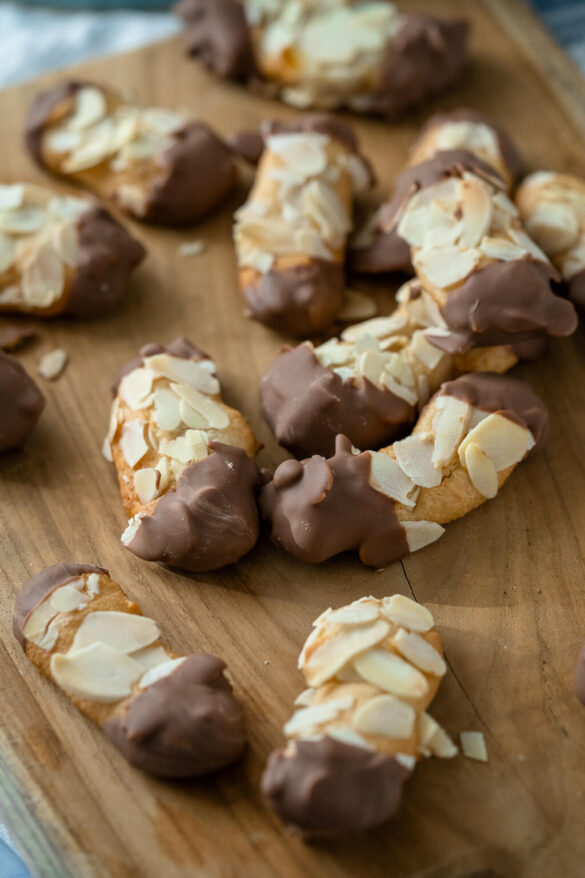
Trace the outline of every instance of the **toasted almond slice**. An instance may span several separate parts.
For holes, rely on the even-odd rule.
[[[183,423],[188,427],[192,428],[193,432],[197,431],[199,432],[209,426],[206,418],[194,410],[185,400],[181,399],[180,402],[180,412]]]
[[[462,464],[465,465],[467,448],[471,444],[476,444],[487,456],[491,461],[497,473],[521,461],[534,445],[534,438],[529,430],[499,413],[492,413],[482,420],[474,429],[469,432],[459,447],[459,456]]]
[[[23,628],[23,636],[29,641],[39,646],[44,649],[51,649],[56,641],[56,635],[51,645],[45,645],[44,639],[47,628],[52,619],[56,616],[59,610],[53,606],[50,600],[45,600],[34,609],[28,617]]]
[[[373,384],[378,385],[385,370],[388,363],[388,355],[380,351],[374,351],[368,350],[359,356],[357,364],[357,373],[362,376]]]
[[[143,674],[140,665],[128,656],[101,642],[96,642],[82,649],[66,654],[55,653],[51,658],[50,666],[51,674],[56,683],[67,692],[79,698],[102,703],[113,703],[131,695],[131,686]]]
[[[434,433],[417,433],[393,444],[393,448],[399,465],[403,471],[412,481],[416,485],[427,488],[437,487],[442,481],[442,470],[434,467],[432,461],[434,450]]]
[[[405,241],[412,247],[424,247],[430,231],[432,231],[432,224],[429,207],[426,205],[416,208],[411,205],[402,215],[397,230],[398,236]]]
[[[128,546],[139,530],[144,516],[142,513],[139,513],[129,520],[127,526],[120,538],[123,545]]]
[[[173,472],[177,477],[182,471],[184,467],[176,469],[173,462],[177,461],[184,465],[193,462],[193,448],[187,436],[183,435],[172,440],[162,439],[159,448],[160,453],[173,459],[171,463],[171,468]]]
[[[359,600],[337,610],[330,611],[324,620],[328,624],[347,626],[360,625],[374,621],[379,617],[379,611],[377,605]]]
[[[91,207],[91,202],[85,198],[81,198],[70,196],[55,196],[50,199],[47,206],[49,213],[53,216],[62,220],[69,221],[74,221]]]
[[[442,289],[446,289],[459,283],[467,278],[481,262],[481,253],[479,249],[473,248],[462,250],[455,246],[423,249],[416,253],[413,260],[416,270],[429,281],[432,285]]]
[[[485,498],[490,499],[497,495],[498,487],[498,478],[496,470],[490,459],[475,442],[470,442],[466,447],[464,456],[465,464],[470,479],[475,489]]]
[[[521,259],[527,255],[527,250],[502,237],[486,237],[481,241],[480,250],[490,259],[501,261],[511,261]]]
[[[168,486],[170,478],[170,472],[168,459],[166,457],[162,457],[158,462],[155,467],[159,472],[160,474],[159,493],[163,493]]]
[[[397,594],[390,597],[384,598],[382,602],[382,612],[393,622],[399,626],[404,627],[416,632],[427,632],[433,627],[434,621],[431,613],[426,607],[407,597],[402,595]]]
[[[466,757],[477,761],[488,762],[488,754],[484,736],[482,732],[474,731],[466,731],[460,733],[460,737],[462,752]]]
[[[471,407],[465,402],[450,396],[438,396],[436,402],[437,411],[434,416],[432,425],[435,436],[435,445],[432,460],[433,465],[438,468],[446,466],[452,459],[460,443],[470,417]]]
[[[458,753],[458,749],[444,729],[427,713],[422,713],[419,719],[419,740],[420,748],[425,755],[434,755],[440,758],[452,758]]]
[[[383,649],[371,649],[354,660],[353,666],[363,679],[394,695],[420,698],[428,692],[428,683],[425,676],[408,662],[398,656]]]
[[[366,651],[379,643],[388,635],[390,627],[386,621],[378,620],[369,625],[350,627],[343,629],[337,636],[328,639],[309,656],[303,663],[303,671],[309,686],[315,687],[334,677],[336,673],[359,654]]]
[[[144,359],[145,366],[154,372],[180,384],[187,384],[204,393],[212,395],[219,393],[220,387],[218,381],[207,366],[211,361],[207,360],[197,361],[177,357],[167,354],[158,354]]]
[[[384,494],[397,502],[410,507],[414,507],[414,502],[408,497],[415,485],[410,478],[404,473],[397,461],[385,454],[371,451],[369,453],[371,460],[369,484],[376,490]]]
[[[154,391],[153,395],[154,405],[154,421],[161,430],[168,431],[173,431],[177,429],[181,423],[180,399],[171,389],[164,387],[157,387]]]
[[[156,623],[150,618],[132,613],[113,611],[95,611],[89,613],[82,621],[77,630],[69,654],[98,642],[106,645],[122,653],[129,654],[150,645],[160,638],[160,632]]]
[[[52,236],[52,243],[58,255],[65,264],[71,267],[75,267],[79,261],[81,249],[80,248],[77,227],[72,222],[63,222],[54,229]]]
[[[123,424],[120,442],[120,449],[126,462],[129,467],[134,468],[142,459],[149,449],[144,437],[145,421],[134,419]]]
[[[304,708],[296,712],[284,726],[284,733],[288,736],[292,736],[335,719],[343,711],[351,709],[355,700],[353,696],[345,696]]]
[[[112,155],[115,150],[115,144],[113,139],[114,131],[114,125],[112,119],[104,119],[89,133],[83,139],[79,147],[70,153],[62,164],[61,169],[64,174],[74,173],[94,167],[100,164]]]
[[[68,154],[79,147],[82,139],[79,132],[66,129],[50,129],[46,134],[44,138],[44,144],[46,149],[50,152],[59,155]]]
[[[0,211],[10,211],[20,208],[23,204],[25,191],[23,184],[10,184],[6,185],[0,185]]]
[[[393,638],[392,642],[397,650],[409,661],[425,672],[438,676],[442,676],[446,673],[447,667],[445,662],[441,655],[423,638],[418,634],[413,632],[409,632],[401,628]]]
[[[268,138],[267,146],[270,151],[280,155],[287,169],[306,178],[324,173],[328,160],[325,148],[330,139],[325,135],[312,133],[303,133],[301,134],[284,134],[274,135]]]
[[[173,391],[199,414],[203,416],[211,428],[216,429],[223,429],[229,425],[229,417],[226,411],[219,405],[211,399],[200,392],[190,385],[181,383],[181,384],[172,383],[171,387]]]
[[[126,404],[133,410],[141,409],[146,404],[147,398],[151,392],[154,376],[152,371],[144,367],[140,367],[135,369],[123,376],[119,384],[118,393]]]
[[[112,443],[114,440],[118,427],[119,403],[116,397],[112,403],[109,426],[108,433],[103,442],[102,451],[104,458],[110,462],[113,462],[112,449]]]
[[[509,229],[508,234],[513,242],[532,256],[535,260],[539,260],[548,263],[548,255],[520,228],[515,228],[514,226]]]
[[[200,239],[189,241],[185,241],[180,244],[177,251],[180,257],[193,257],[201,255],[205,250],[205,242]]]
[[[182,114],[165,108],[153,107],[149,107],[141,111],[139,116],[140,120],[140,125],[146,130],[151,131],[164,137],[168,136],[180,130],[184,127],[186,120]]]
[[[68,354],[62,349],[55,349],[42,356],[37,369],[38,373],[47,380],[55,380],[63,373],[68,361]]]
[[[317,179],[312,181],[303,188],[302,203],[304,210],[318,226],[323,236],[328,240],[333,239],[337,241],[336,246],[342,245],[345,237],[351,229],[351,220],[343,203],[337,193],[332,187]]]
[[[367,740],[360,735],[348,724],[341,724],[327,729],[327,736],[350,746],[354,746],[373,751],[376,749]]]
[[[397,381],[395,379],[392,375],[386,372],[382,376],[382,383],[384,387],[396,396],[397,396],[405,400],[410,406],[415,406],[418,401],[418,397],[417,393],[409,388],[405,387]]]
[[[13,210],[0,210],[0,231],[10,235],[27,235],[35,233],[45,226],[48,219],[46,209],[39,207],[23,207]]]
[[[100,594],[100,574],[92,573],[86,576],[86,585],[88,593],[93,596]]]
[[[294,235],[294,249],[298,249],[303,254],[327,261],[332,261],[333,257],[331,251],[327,246],[316,230],[311,228],[299,228]]]
[[[139,663],[144,672],[156,668],[165,663],[169,660],[169,655],[166,649],[161,646],[147,646],[131,653],[131,658]]]
[[[65,271],[62,263],[49,242],[45,242],[39,245],[24,267],[22,278],[22,291],[27,304],[41,308],[48,307],[56,301],[62,295],[65,285]]]
[[[316,694],[316,690],[311,688],[307,688],[300,693],[295,700],[294,703],[295,706],[304,707],[310,706],[314,699]]]
[[[100,89],[92,86],[88,86],[80,89],[75,93],[74,106],[74,111],[67,121],[67,128],[76,131],[81,131],[89,128],[104,118],[107,106],[104,94]]]
[[[178,657],[180,658],[171,659],[156,666],[146,671],[140,679],[139,684],[139,689],[144,689],[164,678],[169,676],[185,661],[185,657]]]
[[[358,731],[365,734],[382,735],[390,738],[405,739],[410,737],[414,729],[416,713],[412,706],[391,695],[381,695],[370,699],[356,709],[353,715],[353,724]]]
[[[155,499],[159,496],[159,488],[161,477],[160,472],[153,468],[145,468],[136,471],[134,474],[134,488],[141,503],[148,503]]]
[[[476,247],[487,233],[490,226],[492,217],[491,194],[489,187],[480,178],[462,180],[459,185],[463,214],[463,230],[459,240],[460,246],[465,248]]]
[[[348,363],[353,360],[355,352],[354,347],[350,344],[341,343],[338,339],[333,338],[314,349],[314,352],[321,365],[328,367]]]
[[[84,608],[87,604],[89,600],[89,595],[81,593],[73,584],[69,583],[56,589],[52,594],[50,600],[51,606],[56,610],[60,612],[72,612]]]
[[[445,533],[445,528],[434,522],[423,520],[407,522],[407,521],[402,522],[402,526],[406,532],[406,536],[409,552],[413,553],[431,544],[440,538]]]
[[[193,461],[197,461],[206,458],[209,453],[208,438],[206,433],[197,429],[190,429],[186,431],[185,437],[191,446],[192,452],[192,457]]]
[[[446,354],[427,340],[424,331],[418,330],[413,333],[411,344],[411,350],[415,357],[429,370],[434,370]]]
[[[527,217],[525,222],[528,233],[543,249],[549,256],[553,256],[572,247],[578,239],[580,231],[579,224],[574,211],[567,204],[543,202]]]
[[[11,238],[0,232],[0,275],[10,268],[14,261],[16,254],[16,247],[15,243]]]

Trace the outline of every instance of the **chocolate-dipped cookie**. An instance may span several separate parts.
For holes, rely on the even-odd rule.
[[[45,399],[36,384],[29,376],[17,360],[0,351],[0,453],[13,449],[21,447],[36,424],[45,406]]]
[[[17,598],[14,613],[14,632],[28,658],[69,697],[77,708],[100,727],[131,764],[155,776],[167,778],[193,777],[213,772],[238,758],[245,745],[246,737],[243,713],[224,674],[225,662],[204,653],[181,657],[164,645],[156,622],[142,615],[140,608],[126,597],[104,568],[80,564],[59,564],[42,571],[26,583]]]
[[[259,445],[244,417],[222,401],[214,363],[202,352],[185,339],[177,339],[167,346],[151,344],[141,348],[140,356],[126,365],[115,388],[109,433],[104,444],[104,455],[116,465],[123,505],[129,521],[121,541],[132,552],[145,560],[162,562],[190,571],[213,570],[236,561],[253,547],[258,537],[258,515],[255,496],[260,477],[253,460]]]
[[[424,408],[411,435],[380,451],[359,452],[344,435],[337,437],[334,457],[314,456],[302,462],[287,460],[277,468],[272,481],[261,490],[261,509],[271,523],[273,541],[298,558],[316,564],[344,551],[357,551],[363,563],[378,569],[437,540],[444,532],[443,525],[465,515],[496,494],[519,462],[545,441],[548,415],[544,404],[523,381],[491,373],[475,373],[445,383]]]
[[[26,313],[41,317],[49,317],[65,314],[83,318],[95,317],[110,312],[124,296],[130,276],[146,255],[145,249],[126,229],[92,199],[66,196],[53,189],[24,183],[0,185],[0,312]]]
[[[188,53],[199,57],[208,69],[221,76],[246,82],[255,89],[279,96],[281,100],[297,108],[348,108],[360,113],[376,114],[395,119],[449,87],[461,72],[466,59],[468,23],[460,19],[445,20],[417,14],[402,14],[387,0],[348,3],[343,0],[325,3],[290,0],[286,3],[265,4],[258,0],[181,0],[174,8],[184,21]]]
[[[60,84],[37,96],[28,114],[26,125],[26,143],[31,154],[40,165],[51,172],[80,183],[136,219],[160,225],[184,225],[205,217],[226,199],[236,183],[237,173],[230,148],[206,125],[191,119],[184,114],[157,107],[145,107],[128,99],[110,87],[89,82],[70,81]]]

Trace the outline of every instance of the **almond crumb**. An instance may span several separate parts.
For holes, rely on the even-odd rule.
[[[460,737],[462,752],[467,758],[483,762],[488,762],[488,754],[484,736],[482,732],[472,731],[460,732]]]
[[[178,255],[182,257],[192,257],[201,255],[205,249],[205,245],[204,240],[198,239],[191,241],[186,241],[180,244],[178,248]]]
[[[39,362],[38,367],[38,373],[47,380],[54,380],[60,376],[64,370],[68,362],[68,354],[62,349],[55,349],[43,355]]]

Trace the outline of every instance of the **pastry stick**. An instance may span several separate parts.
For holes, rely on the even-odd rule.
[[[25,584],[15,603],[13,630],[28,659],[65,693],[78,710],[99,726],[130,763],[155,776],[170,778],[192,777],[209,773],[231,763],[243,750],[246,741],[243,713],[223,672],[226,666],[221,660],[203,653],[181,656],[165,644],[156,622],[142,613],[103,568],[84,564],[60,564],[44,569]]]

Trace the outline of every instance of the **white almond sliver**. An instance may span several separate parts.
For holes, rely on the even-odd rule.
[[[356,709],[353,715],[353,723],[357,730],[365,734],[383,735],[390,738],[405,739],[410,737],[414,729],[416,713],[412,706],[391,695],[381,695],[370,699]]]
[[[400,331],[406,326],[407,320],[406,316],[400,315],[385,317],[376,317],[353,326],[347,327],[342,333],[341,338],[345,341],[355,341],[362,336],[366,334],[374,338],[384,338]]]
[[[63,129],[54,129],[48,131],[44,139],[44,147],[50,152],[60,155],[67,154],[79,147],[81,140],[80,132]]]
[[[185,435],[182,435],[173,440],[162,439],[159,448],[159,452],[173,459],[173,464],[176,460],[185,466],[193,461],[193,451],[191,443]]]
[[[427,713],[422,713],[419,719],[419,742],[421,751],[426,755],[432,755],[442,758],[452,758],[458,753],[458,749],[444,729]]]
[[[466,445],[464,458],[467,471],[470,479],[474,487],[481,495],[487,499],[491,499],[497,495],[498,489],[498,476],[495,467],[489,458],[476,443],[472,442]]]
[[[159,487],[161,476],[159,471],[153,468],[145,468],[136,471],[134,474],[134,488],[141,503],[148,503],[155,499],[159,496]]]
[[[134,410],[141,408],[149,395],[152,389],[154,374],[148,369],[143,367],[139,367],[126,374],[120,381],[118,392],[121,397],[128,406]]]
[[[8,270],[13,263],[16,255],[16,246],[14,241],[6,235],[0,232],[0,274],[1,274]]]
[[[409,552],[413,553],[431,544],[440,538],[445,533],[445,528],[437,523],[425,520],[417,521],[405,521],[401,522],[402,526],[406,532],[406,536]]]
[[[410,754],[398,753],[393,756],[399,764],[409,771],[412,771],[415,767],[417,762],[416,757]]]
[[[207,419],[196,411],[183,399],[181,399],[179,405],[180,416],[184,424],[191,429],[192,432],[200,432],[209,426]]]
[[[192,407],[197,413],[202,415],[206,420],[211,428],[216,429],[223,429],[229,425],[229,417],[227,413],[223,408],[208,397],[201,393],[193,387],[186,384],[171,384],[172,390]]]
[[[126,462],[129,467],[134,468],[144,456],[148,452],[149,448],[144,438],[145,421],[141,420],[132,420],[123,424],[120,442],[120,449]]]
[[[47,380],[54,380],[60,376],[67,365],[68,359],[68,355],[63,349],[56,349],[45,354],[38,363],[38,373]]]
[[[392,640],[395,647],[403,656],[422,670],[437,676],[442,676],[446,673],[447,667],[443,658],[431,644],[418,634],[413,632],[408,632],[401,628]]]
[[[429,370],[433,370],[438,365],[445,355],[444,352],[428,341],[423,331],[418,330],[412,334],[411,349],[415,357]]]
[[[442,469],[434,467],[432,461],[434,450],[434,438],[432,433],[417,433],[393,444],[393,448],[399,465],[403,471],[412,481],[416,485],[426,488],[436,487],[442,482]]]
[[[351,709],[355,700],[353,696],[344,696],[339,698],[304,708],[296,712],[284,726],[284,732],[287,736],[291,736],[329,721],[333,720],[338,716],[340,712]]]
[[[378,607],[374,604],[358,601],[337,610],[331,611],[327,614],[326,621],[327,625],[334,624],[345,626],[360,625],[374,621],[378,618],[379,612]]]
[[[165,648],[161,646],[148,646],[135,651],[130,654],[132,659],[139,663],[143,671],[147,671],[166,663],[169,659],[169,655]]]
[[[312,687],[318,686],[330,679],[349,662],[357,656],[381,642],[388,634],[390,630],[389,624],[381,619],[370,625],[344,628],[339,635],[328,639],[317,649],[312,653],[309,659],[303,662],[303,671],[308,684]]]
[[[460,247],[476,247],[487,233],[491,223],[492,211],[490,191],[485,183],[478,179],[467,179],[460,182],[460,188],[463,211],[463,231],[459,240]]]
[[[114,611],[95,611],[86,616],[77,630],[71,648],[70,653],[100,642],[122,653],[131,653],[150,645],[159,638],[160,632],[155,621],[145,616],[129,613]]]
[[[511,261],[521,259],[527,255],[527,250],[501,237],[485,237],[480,246],[481,251],[490,259],[501,261]]]
[[[56,610],[60,612],[71,612],[81,609],[86,606],[89,600],[89,595],[80,593],[80,591],[71,584],[67,584],[56,589],[52,594],[50,600],[51,606]]]
[[[186,431],[185,437],[190,445],[192,452],[192,460],[197,461],[206,458],[209,452],[207,436],[203,431],[191,429]]]
[[[414,406],[418,403],[418,395],[413,391],[399,383],[386,371],[382,376],[382,383],[390,392],[406,401],[409,405]]]
[[[369,483],[374,489],[384,494],[397,502],[410,507],[414,507],[414,502],[408,497],[414,486],[410,478],[403,472],[398,462],[385,454],[369,451],[371,461]]]
[[[84,198],[79,198],[71,196],[56,196],[51,198],[48,203],[47,208],[52,215],[62,220],[71,221],[75,220],[90,208],[91,202]]]
[[[93,596],[100,594],[100,574],[92,573],[87,576],[86,584],[88,593]]]
[[[146,688],[171,674],[185,661],[185,657],[180,657],[178,658],[169,660],[147,671],[140,679],[139,684],[139,688],[142,689]]]
[[[337,339],[331,339],[314,349],[315,355],[321,364],[326,367],[338,365],[342,365],[351,361],[354,357],[355,351],[353,345],[340,343]]]
[[[402,595],[397,594],[390,597],[384,598],[382,602],[382,609],[384,614],[393,622],[397,625],[404,627],[416,632],[428,632],[433,626],[434,622],[432,614],[426,607],[407,597]]]
[[[40,308],[49,307],[62,295],[65,285],[65,273],[62,261],[57,255],[50,243],[46,242],[39,246],[33,256],[26,262],[22,276],[22,291],[27,304]]]
[[[433,418],[432,426],[435,434],[435,445],[432,460],[434,467],[444,467],[450,462],[458,447],[467,425],[471,411],[469,404],[454,397],[448,396],[438,396],[436,401],[437,410]]]
[[[493,413],[482,420],[474,429],[469,432],[459,447],[459,454],[461,462],[464,466],[467,447],[471,444],[476,444],[489,458],[497,472],[501,471],[520,462],[534,445],[534,439],[530,430],[518,424],[501,414]]]
[[[307,688],[300,693],[294,701],[294,706],[305,707],[310,706],[316,694],[316,690],[311,688]]]
[[[408,662],[394,654],[382,649],[371,649],[354,660],[353,666],[363,679],[382,689],[395,695],[416,698],[424,696],[428,690],[428,683],[426,677]]]
[[[33,610],[27,619],[23,628],[23,635],[26,639],[35,644],[41,646],[43,636],[47,629],[48,624],[57,614],[58,610],[54,608],[49,600],[45,600]]]
[[[10,184],[6,185],[0,185],[0,211],[17,209],[22,206],[24,198],[24,186],[21,184]]]
[[[39,231],[47,222],[47,213],[43,208],[35,207],[23,207],[16,210],[5,211],[0,209],[0,231],[14,235],[28,235]]]
[[[66,222],[57,226],[54,231],[52,237],[53,244],[58,255],[65,264],[71,267],[75,267],[79,261],[80,255],[80,249],[77,228],[72,222]]]
[[[369,750],[374,751],[375,747],[370,744],[349,725],[345,724],[341,724],[332,728],[327,728],[327,736],[350,746],[354,746]]]
[[[488,762],[488,754],[484,736],[482,732],[472,731],[460,732],[461,746],[463,754],[468,758],[477,761]]]
[[[432,285],[442,289],[448,288],[466,279],[478,265],[481,259],[481,252],[474,248],[462,250],[455,246],[440,248],[431,248],[422,250],[415,254],[413,262],[417,272],[421,273]]]
[[[177,429],[181,423],[180,401],[176,394],[168,388],[164,387],[157,387],[153,393],[154,407],[154,421],[161,430],[168,431],[173,431]]]
[[[79,89],[75,95],[74,113],[67,121],[67,127],[74,131],[80,131],[88,128],[100,121],[106,114],[106,102],[104,94],[100,89],[90,86]]]
[[[106,704],[113,703],[129,696],[133,683],[143,674],[139,664],[126,655],[103,643],[97,642],[80,650],[66,654],[57,653],[51,657],[50,668],[53,679],[63,690],[79,698]]]

